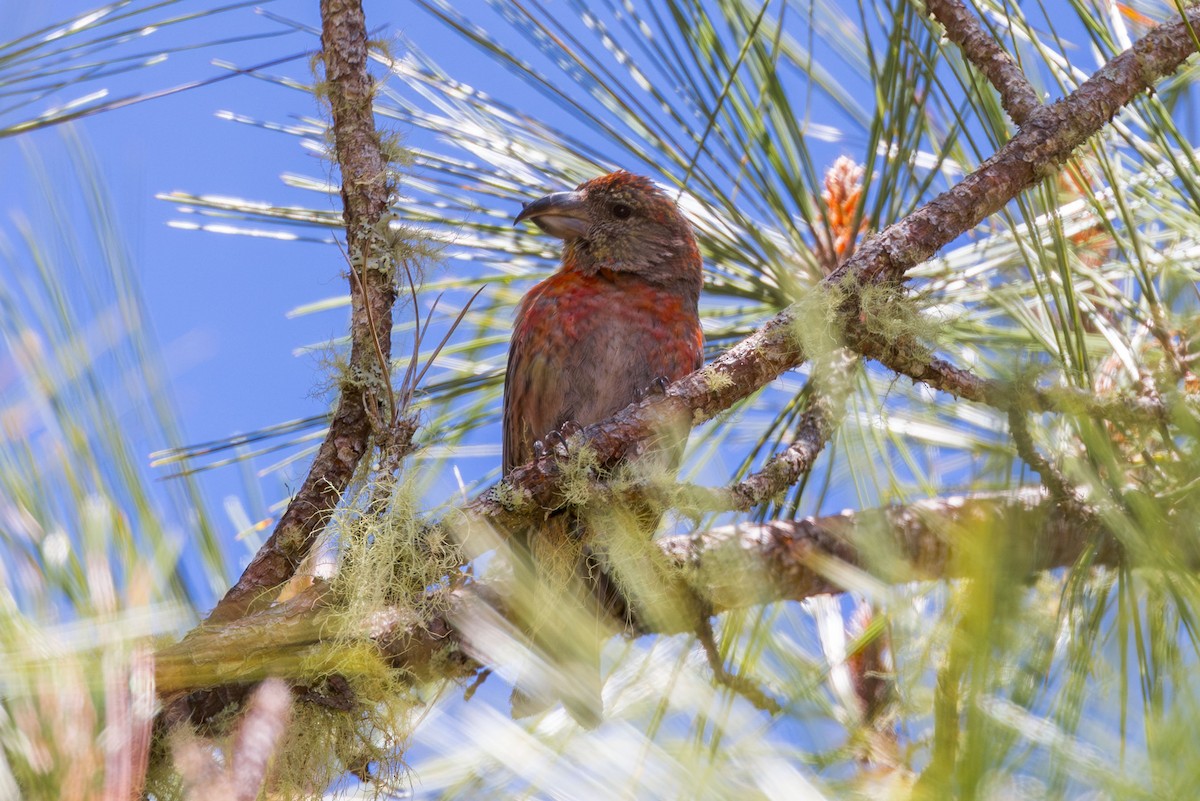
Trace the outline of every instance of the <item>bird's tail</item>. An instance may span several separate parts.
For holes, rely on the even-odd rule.
[[[596,725],[603,715],[600,657],[604,643],[621,629],[647,627],[662,631],[694,631],[704,614],[693,592],[650,537],[658,516],[609,509],[607,515],[589,517],[585,532],[569,514],[550,519],[518,552],[514,567],[524,603],[518,613],[536,651],[545,661],[544,679],[519,679],[512,697],[513,715],[519,717],[540,713],[560,699],[577,723],[590,727]]]
[[[572,631],[560,632],[566,636],[547,636],[547,632],[538,633],[533,642],[535,650],[545,656],[546,671],[541,679],[523,676],[519,678],[511,696],[512,715],[517,718],[532,716],[546,711],[558,701],[562,702],[566,710],[577,723],[586,728],[595,728],[603,718],[602,681],[600,654],[605,638],[598,632],[589,632],[584,628],[576,628]]]
[[[524,548],[514,548],[514,568],[516,583],[520,589],[516,613],[530,640],[541,667],[519,678],[511,699],[514,718],[542,713],[560,699],[568,712],[581,725],[589,728],[598,725],[603,715],[600,656],[605,642],[617,630],[618,622],[604,606],[584,550],[578,541],[568,536],[547,536],[557,532],[542,531]]]

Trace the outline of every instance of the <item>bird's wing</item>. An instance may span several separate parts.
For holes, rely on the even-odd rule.
[[[517,316],[509,352],[504,390],[502,468],[503,474],[533,458],[533,443],[557,427],[567,410],[563,408],[568,394],[566,383],[566,365],[562,364],[561,349],[547,348],[545,334],[526,315],[533,302],[522,303]],[[529,300],[538,301],[532,294]],[[541,319],[550,319],[544,314]]]

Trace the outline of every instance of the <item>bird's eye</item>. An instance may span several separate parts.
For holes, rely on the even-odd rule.
[[[619,219],[628,219],[632,214],[632,210],[630,206],[619,202],[612,207],[612,212],[615,217]]]

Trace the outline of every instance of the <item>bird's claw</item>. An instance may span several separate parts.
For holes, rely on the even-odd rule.
[[[667,388],[670,384],[670,380],[665,376],[660,375],[651,382],[650,386],[643,389],[634,390],[634,403],[639,403],[649,397],[657,396],[665,394]]]
[[[552,430],[546,434],[545,439],[556,452],[561,448],[565,455],[567,448],[566,439],[560,431],[556,430]]]
[[[661,375],[656,377],[647,391],[647,394],[652,395],[664,395],[671,382],[666,376]]]
[[[540,459],[550,453],[563,456],[570,455],[566,440],[571,436],[581,430],[581,426],[573,421],[567,421],[561,425],[559,429],[548,432],[543,438],[532,443],[532,450],[535,459]]]

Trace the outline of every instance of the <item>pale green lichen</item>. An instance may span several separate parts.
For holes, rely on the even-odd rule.
[[[733,385],[734,380],[726,373],[710,368],[705,370],[704,377],[710,390],[714,392],[719,392]]]
[[[382,513],[366,513],[357,509],[346,511],[336,523],[341,551],[338,571],[330,586],[338,600],[336,607],[344,620],[348,631],[353,632],[355,624],[375,612],[393,605],[410,605],[426,596],[428,588],[444,582],[447,574],[456,569],[463,559],[456,548],[441,537],[437,543],[429,543],[429,530],[420,520],[420,490],[413,481],[395,483]]]
[[[822,283],[813,287],[796,303],[791,332],[807,357],[818,361],[840,349],[848,339],[872,338],[885,343],[936,342],[942,329],[937,321],[924,313],[919,299],[904,288],[890,284],[872,284],[860,285],[851,273],[835,283]]]
[[[840,347],[842,341],[840,311],[846,303],[848,293],[844,284],[830,284],[822,283],[814,286],[795,303],[791,333],[808,358],[818,358]]]
[[[319,791],[350,766],[374,766],[373,778],[381,789],[398,779],[403,771],[402,750],[412,726],[412,714],[423,703],[412,677],[388,664],[371,638],[365,622],[378,612],[399,607],[409,611],[413,620],[427,620],[441,609],[443,594],[427,592],[431,587],[442,586],[463,560],[456,546],[440,532],[431,533],[419,517],[420,489],[412,481],[394,483],[381,509],[368,503],[343,505],[329,527],[337,532],[340,551],[338,570],[331,583],[332,606],[322,614],[321,643],[302,652],[297,667],[298,683],[313,687],[316,698],[324,691],[352,707],[348,710],[316,702],[297,703],[294,721],[276,759],[275,773],[282,797],[303,797]],[[361,497],[379,501],[368,484]]]
[[[569,448],[566,458],[559,461],[561,472],[560,490],[567,505],[576,506],[584,505],[592,498],[599,468],[599,461],[595,450],[585,444],[573,445]]]
[[[880,285],[869,285],[862,288],[859,295],[859,318],[867,332],[884,342],[904,342],[908,341],[935,342],[940,338],[942,327],[939,321],[925,313],[919,297],[912,294],[902,287],[884,284]]]
[[[507,511],[513,512],[522,510],[531,503],[532,497],[529,491],[523,488],[515,486],[508,482],[500,482],[491,491],[491,497],[497,504]]]

